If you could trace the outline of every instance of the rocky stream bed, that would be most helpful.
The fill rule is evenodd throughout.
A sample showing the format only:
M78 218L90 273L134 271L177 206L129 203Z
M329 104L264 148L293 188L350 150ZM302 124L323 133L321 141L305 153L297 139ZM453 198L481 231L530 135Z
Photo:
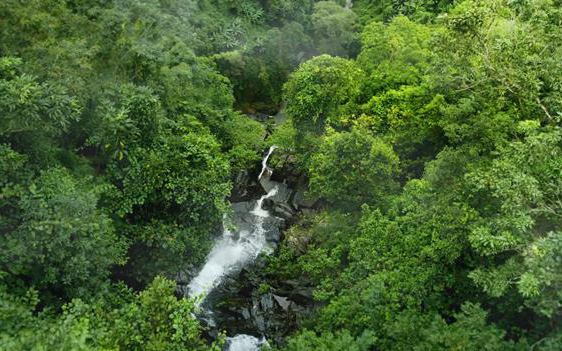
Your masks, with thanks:
M264 274L267 255L275 255L283 236L283 231L304 212L312 211L314 203L305 198L305 181L294 171L290 157L274 146L265 153L259 173L241 172L236 176L231 205L230 215L225 218L221 235L216 239L215 244L204 265L193 274L185 274L178 277L179 290L186 296L198 298L200 311L197 317L208 327L208 336L215 339L222 330L228 335L225 350L236 351L249 351L256 350L269 339L282 344L286 336L297 328L301 320L311 313L314 302L311 288L303 281L292 280L269 282ZM275 167L269 167L268 162L273 153L277 154Z

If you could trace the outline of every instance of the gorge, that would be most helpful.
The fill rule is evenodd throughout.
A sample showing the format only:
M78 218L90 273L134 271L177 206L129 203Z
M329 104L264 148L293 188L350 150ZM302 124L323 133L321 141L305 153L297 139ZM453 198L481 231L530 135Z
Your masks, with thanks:
M273 250L272 243L268 243L267 229L264 225L272 215L262 207L264 200L274 197L280 188L275 184L268 192L257 200L251 211L247 212L232 211L234 218L225 218L223 224L223 234L217 240L204 265L199 272L191 281L188 286L187 297L198 299L198 304L204 311L200 313L203 317L205 322L211 326L215 323L212 319L214 314L212 310L213 304L219 302L208 303L205 298L212 290L222 283L226 277L238 274L247 265L253 262L261 252L269 253ZM260 345L266 343L265 338L242 334L227 337L226 349L230 351L250 351L259 350ZM258 181L269 181L272 172L267 163L270 156L277 147L271 146L262 161L262 168L258 177ZM247 205L245 204L232 204L234 208ZM275 231L280 228L268 228ZM279 221L273 220L278 225Z

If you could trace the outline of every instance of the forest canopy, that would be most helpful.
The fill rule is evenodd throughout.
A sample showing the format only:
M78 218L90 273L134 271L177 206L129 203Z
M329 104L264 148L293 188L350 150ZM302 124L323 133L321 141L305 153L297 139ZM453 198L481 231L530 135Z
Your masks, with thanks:
M275 145L314 205L288 225L276 251L267 257L261 277L265 291L290 280L312 290L313 302L284 337L268 344L274 350L562 350L562 0L367 0L345 1L285 0L1 0L0 5L0 350L222 350L226 335L211 335L197 316L199 303L178 293L177 276L201 266L229 209L240 174L255 172L267 146ZM283 123L261 122L255 116L279 113L287 117Z

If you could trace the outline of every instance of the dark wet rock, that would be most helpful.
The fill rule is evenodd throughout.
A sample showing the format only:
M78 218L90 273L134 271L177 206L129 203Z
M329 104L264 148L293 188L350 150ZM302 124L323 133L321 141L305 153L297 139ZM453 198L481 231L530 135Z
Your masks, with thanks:
M175 289L176 293L180 296L187 296L189 291L188 286L187 284L181 284L183 285L178 284Z
M272 209L272 211L273 215L282 218L286 221L288 222L292 221L295 215L295 211L289 204L285 203L276 203Z
M268 199L264 199L264 201L262 203L262 208L268 211L271 211L275 204L275 201L273 199L267 198Z
M243 198L248 195L249 189L248 189L251 182L251 179L248 171L244 170L237 173L234 179L233 184L232 193L237 195L237 197L242 198Z
M301 210L314 208L317 202L317 201L318 200L314 199L307 198L305 194L305 190L301 189L297 189L294 194L291 203L296 209Z
M188 289L188 284L197 273L197 269L194 265L189 265L189 266L181 270L174 276L174 279L177 283L176 288L176 293L180 296L186 296Z
M263 293L258 292L262 284L267 283L263 276L267 260L259 257L254 264L243 268L238 277L228 279L211 293L214 301L213 310L213 317L218 330L227 330L229 335L243 334L260 335L279 343L283 342L285 337L298 328L300 321L311 312L310 308L316 306L311 294L312 290L301 285L307 283L300 280L281 282L279 287L271 287L269 292Z
M279 281L267 275L267 259L263 253L252 264L244 266L223 278L219 286L211 291L202 305L208 311L212 311L209 321L209 335L217 335L218 331L226 330L229 335L244 334L262 336L281 344L284 338L298 328L302 320L311 314L317 306L313 296L313 290L310 283L303 279ZM269 166L274 170L270 180L265 176L258 182L257 175L261 169L238 173L233 181L234 189L231 198L231 211L226 222L233 228L232 235L255 227L256 221L261 221L267 245L274 253L283 236L283 229L298 220L302 214L314 210L316 203L305 196L307 189L307 179L297 170L295 158L281 149L276 149L271 156ZM298 253L304 252L311 239L304 234L285 238L287 245L294 247ZM270 213L269 217L259 217L252 213L258 199L276 186L278 192L262 202L262 208ZM182 276L179 280L185 281L187 276Z
M236 174L232 179L233 186L230 197L227 199L232 203L248 201L260 197L263 190L261 186L257 180L257 172L255 175L256 170L252 170L252 172L246 171L241 171Z
M175 279L180 285L187 284L190 282L193 276L193 274L186 271L180 271L175 277Z
M261 306L263 310L269 310L273 308L274 306L274 302L273 295L271 294L266 294L261 297L260 302Z
M288 298L280 296L274 294L272 295L275 300L283 310L288 311L291 305L291 301Z
M277 243L279 242L281 238L281 234L280 227L283 223L279 219L271 217L273 218L272 220L268 220L264 222L263 226L265 233L264 233L266 240L266 241L271 242Z
M271 179L265 178L260 179L260 184L264 191L268 192L275 187L278 189L276 194L270 198L264 208L271 209L273 208L272 202L276 204L282 203L288 205L283 209L279 208L277 215L286 219L292 218L296 212L304 211L316 208L318 204L317 199L305 196L308 190L307 179L305 175L300 174L295 165L296 160L287 154L283 155L283 149L276 149L270 159L272 163L276 160L276 164L271 165L273 172Z
M267 193L273 189L276 185L280 184L279 182L275 182L266 177L262 177L259 181L260 185L265 193Z
M231 203L231 210L235 213L243 213L250 212L255 206L256 201L247 201L243 202Z
M296 158L291 154L280 148L275 155L271 158L270 163L271 169L273 169L273 173L271 179L274 181L287 183L291 188L298 188L296 186L304 175L301 170L298 169L297 162Z
M311 304L314 300L313 291L315 290L311 287L302 287L293 291L291 295L291 298L295 300L296 303L300 304L307 305Z
M293 190L283 183L279 183L278 186L278 190L276 194L272 197L275 203L290 203L290 198L293 191Z

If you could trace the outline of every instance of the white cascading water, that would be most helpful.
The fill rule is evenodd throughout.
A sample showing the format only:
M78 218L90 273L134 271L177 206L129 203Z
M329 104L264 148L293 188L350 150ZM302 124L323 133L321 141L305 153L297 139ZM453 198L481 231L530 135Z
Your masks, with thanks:
M262 177L263 175L266 171L270 173L272 172L271 169L267 166L267 162L269 158L273 152L277 147L278 146L272 145L269 149L268 153L262 161L262 169L258 177L258 182Z
M234 233L225 228L222 236L218 240L207 258L206 262L200 272L189 284L189 297L198 299L198 305L202 303L211 290L218 286L223 278L236 271L256 259L259 254L266 248L265 230L263 226L265 218L271 215L262 208L263 201L277 194L278 188L274 187L265 195L259 199L251 212L256 217L251 230L240 231L237 239ZM228 351L258 351L260 346L266 343L265 339L259 339L253 336L242 334L227 338ZM271 176L271 170L267 165L267 161L277 146L271 146L262 163L262 168L258 180L267 172L267 177Z
M259 339L253 336L242 334L229 338L227 338L228 347L228 351L248 351L259 350L262 345L268 345L267 341L263 338Z
M256 216L256 220L251 231L241 231L237 239L233 233L226 229L221 237L217 242L208 256L205 264L197 276L189 283L189 296L199 298L200 303L210 291L218 285L223 277L239 269L256 258L266 245L266 240L263 226L264 218L268 217L269 213L261 207L265 199L275 195L278 188L273 188L270 192L260 198L251 213Z

